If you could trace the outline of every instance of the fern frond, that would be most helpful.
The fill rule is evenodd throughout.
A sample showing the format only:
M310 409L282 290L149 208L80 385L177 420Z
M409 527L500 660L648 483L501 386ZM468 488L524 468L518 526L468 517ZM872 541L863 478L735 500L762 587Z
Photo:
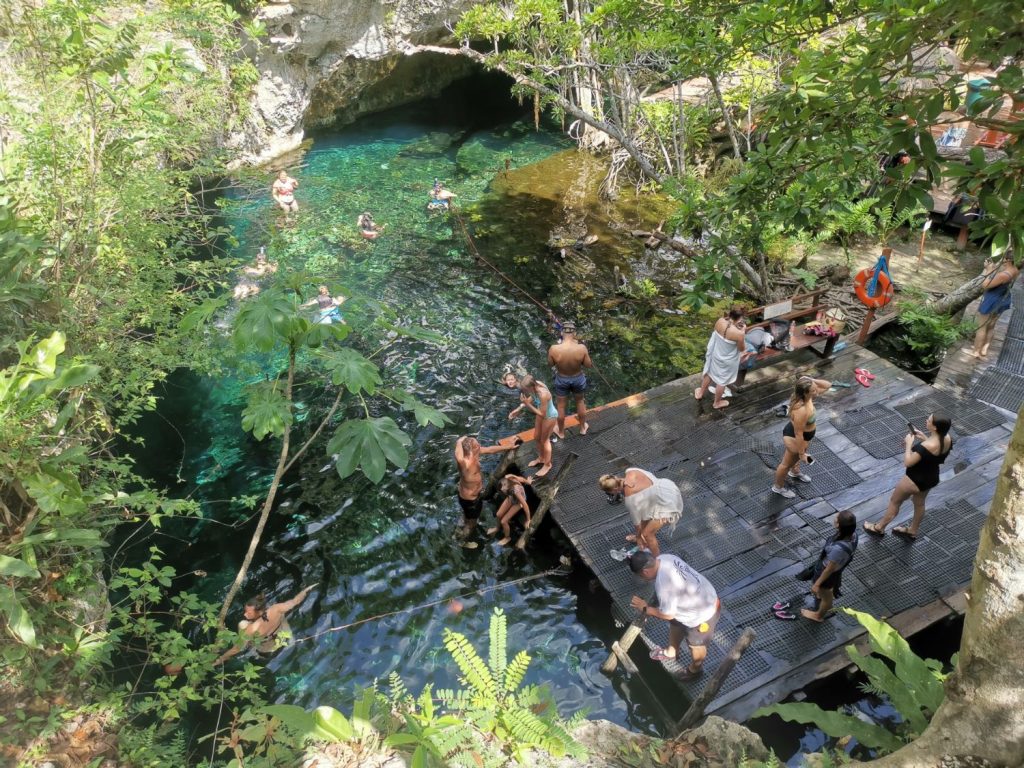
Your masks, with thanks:
M503 690L507 693L514 693L520 686L524 678L530 664L531 658L525 651L519 651L504 671L504 675Z
M465 636L446 628L444 632L443 643L462 673L464 681L476 692L491 699L497 700L497 688L490 671L475 649Z
M507 620L501 608L495 608L490 619L489 665L496 683L500 682L502 674L505 670L507 662Z

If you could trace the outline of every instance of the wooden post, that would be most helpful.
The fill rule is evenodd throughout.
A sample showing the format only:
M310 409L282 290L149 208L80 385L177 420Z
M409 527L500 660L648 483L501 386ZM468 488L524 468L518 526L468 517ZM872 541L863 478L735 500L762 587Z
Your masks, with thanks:
M491 473L486 486L481 496L482 499L487 500L492 499L497 491L500 480L507 472L510 465L514 462L518 447L505 451L495 470Z
M638 674L639 670L626 651L623 650L619 642L614 641L611 649L618 662L621 663L626 672L630 674Z
M864 321L857 338L857 344L862 345L865 343L870 333L870 328L875 316L875 307L870 307L867 312Z
M629 649L640 633L646 617L642 611L638 610L632 622L617 643L618 647L618 652L615 649L615 645L609 656L600 668L604 674L609 675L614 672L618 665L619 660L618 655L620 653L628 653Z
M575 462L579 458L578 454L570 452L556 474L549 482L542 485L539 489L535 488L540 499L537 509L532 516L531 524L524 529L516 544L516 549L524 549L530 537L537 529L551 505L558 490L562 480L568 473Z
M676 733L677 737L684 731L695 726L703 717L704 711L717 694L725 680L728 676L745 651L755 638L756 632L748 626L745 630L703 688L676 726Z

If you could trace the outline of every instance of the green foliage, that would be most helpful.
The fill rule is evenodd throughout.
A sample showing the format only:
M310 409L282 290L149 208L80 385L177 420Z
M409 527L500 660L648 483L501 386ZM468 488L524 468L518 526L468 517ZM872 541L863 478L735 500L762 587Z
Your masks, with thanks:
M490 622L490 649L488 662L484 661L464 635L445 629L444 644L459 669L464 689L457 691L439 691L438 695L442 702L482 731L494 734L515 759L522 762L526 750L532 747L541 748L555 756L570 755L581 759L586 751L570 737L568 724L561 719L549 692L537 686L521 686L530 662L530 655L522 650L508 663L506 653L506 617L500 609L495 609Z
M943 683L946 677L939 661L922 658L913 653L905 639L887 623L855 610L843 608L845 612L853 616L867 631L874 656L863 656L851 644L846 650L851 660L868 678L866 689L870 692L887 698L904 720L900 729L896 734L886 728L839 711L827 711L809 703L783 703L761 708L755 716L776 714L788 721L812 724L834 738L851 736L864 746L887 752L894 751L923 732L932 716L941 704L944 694Z
M899 303L899 325L904 332L900 337L924 369L940 364L947 350L961 339L969 330L948 315L935 313L924 303L911 300L906 300Z
M411 445L411 439L399 429L396 423L389 417L346 420L335 432L327 447L328 452L336 456L337 471L343 479L359 468L374 484L382 479L388 462L402 469L407 465L409 458L406 446Z

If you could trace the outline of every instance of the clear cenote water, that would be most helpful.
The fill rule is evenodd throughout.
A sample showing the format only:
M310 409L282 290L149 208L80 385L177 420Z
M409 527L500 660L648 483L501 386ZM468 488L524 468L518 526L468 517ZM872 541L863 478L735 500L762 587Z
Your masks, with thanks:
M438 601L442 604L333 631L285 649L272 662L275 699L309 707L325 703L348 710L353 690L397 671L414 692L427 683L452 686L455 670L441 644L445 626L464 633L483 651L491 609L501 607L509 617L509 651L525 649L534 656L527 682L550 682L565 714L586 707L595 715L650 732L656 727L642 691L625 692L597 670L616 631L609 621L606 598L593 592L586 573L539 578L474 596L475 591L556 568L564 547L553 541L536 541L524 555L484 543L476 552L456 547L451 534L459 519L452 448L457 434L478 432L484 444L532 425L505 419L516 400L496 384L505 365L518 364L546 378L545 349L553 339L538 308L473 257L456 221L424 211L428 190L436 176L452 188L482 254L561 316L576 318L603 375L592 377L591 404L612 400L675 376L669 344L645 334L661 316L656 306L616 294L615 265L627 276L652 279L671 293L680 279L677 266L647 253L629 231L652 226L661 217L653 202L626 198L614 205L597 201L594 191L601 177L601 162L576 154L556 130L537 130L507 101L487 102L488 87L369 119L334 133L317 136L293 174L300 182L298 223L284 227L269 199L269 175L234 192L224 211L238 241L232 251L241 266L264 244L280 268L275 279L304 268L351 297L345 313L358 332L349 341L369 354L384 336L370 327L376 301L404 322L443 334L442 346L402 337L376 357L387 380L444 411L453 423L445 429L421 428L388 404L373 402L373 415L392 414L413 438L410 465L374 486L360 475L340 480L320 441L287 477L243 594L265 591L274 599L288 599L305 583L320 582L318 590L290 619L299 639L382 614ZM252 357L252 371L227 370L217 377L179 371L167 382L159 410L139 427L149 449L139 467L163 486L203 502L205 521L166 526L140 545L158 544L181 572L197 569L208 575L180 585L218 601L240 565L258 506L231 500L244 496L264 497L279 449L274 440L259 443L240 429L243 385L277 369L273 360ZM305 360L300 378L298 445L327 409L335 394L313 361ZM556 226L599 234L598 244L563 261L553 258L545 243ZM365 209L388 228L380 239L366 243L356 232L356 217ZM228 340L216 328L206 336L215 357ZM459 595L465 609L451 612L447 601ZM692 332L705 340L705 327Z

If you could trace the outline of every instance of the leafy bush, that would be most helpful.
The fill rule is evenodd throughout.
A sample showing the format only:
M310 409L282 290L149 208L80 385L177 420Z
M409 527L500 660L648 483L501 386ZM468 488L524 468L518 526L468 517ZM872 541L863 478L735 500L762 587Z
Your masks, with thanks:
M917 357L924 368L929 368L939 364L943 358L947 349L956 343L968 333L970 329L958 323L948 315L936 313L923 304L911 301L901 302L899 322L900 326L905 332L900 338Z
M833 738L852 736L862 745L886 752L894 751L923 732L931 718L943 700L945 675L940 661L921 658L912 651L904 638L888 624L869 615L847 608L841 610L853 616L868 632L871 648L875 655L863 656L852 644L845 648L852 662L867 675L868 681L862 688L867 692L887 698L903 719L902 727L895 733L886 728L840 711L827 711L811 703L781 703L759 709L754 716L776 714L788 721L814 725Z

